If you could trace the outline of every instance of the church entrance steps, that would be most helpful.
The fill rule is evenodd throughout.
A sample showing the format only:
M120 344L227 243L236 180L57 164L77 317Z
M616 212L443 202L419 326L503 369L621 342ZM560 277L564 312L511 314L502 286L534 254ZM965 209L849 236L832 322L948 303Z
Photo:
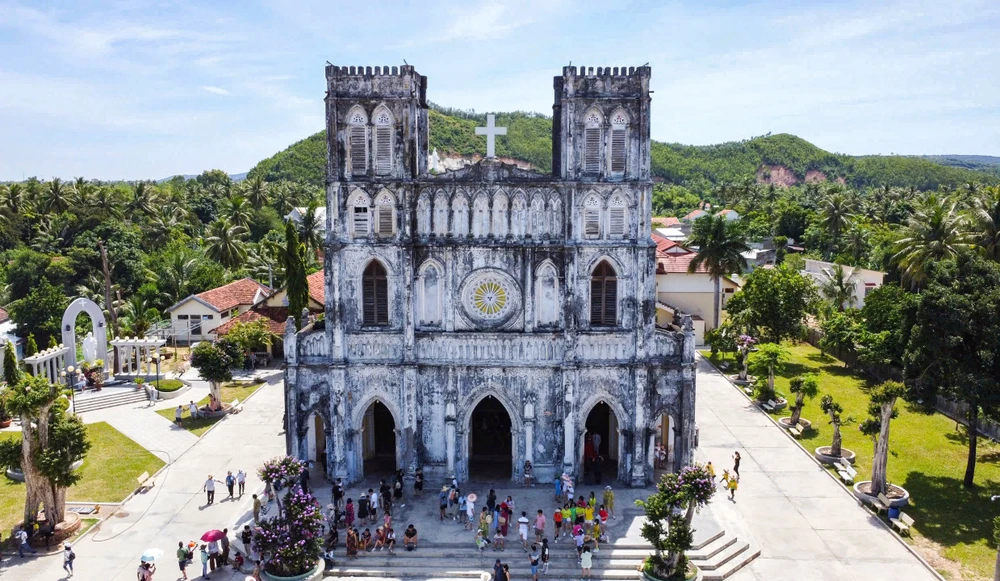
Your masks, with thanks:
M702 581L720 581L729 577L760 555L760 549L753 547L750 543L730 534L726 534L701 549L689 552L689 559L702 571Z
M96 394L86 397L76 397L74 405L76 413L82 413L130 404L143 402L149 400L146 393L143 389L137 390L131 389L121 389L111 393L103 394Z

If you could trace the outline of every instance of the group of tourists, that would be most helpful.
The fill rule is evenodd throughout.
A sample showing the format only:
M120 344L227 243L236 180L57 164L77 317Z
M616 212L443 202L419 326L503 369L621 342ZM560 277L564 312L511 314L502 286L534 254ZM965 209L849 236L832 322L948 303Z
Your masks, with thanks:
M227 500L236 500L237 486L238 488L238 495L241 499L245 491L246 473L241 469L234 475L231 471L227 471L226 477L222 481L215 479L213 475L209 475L203 486L203 490L206 494L207 505L214 505L216 487L216 483L224 484L228 492ZM257 495L254 495L255 500Z
M735 503L735 494L739 486L740 475L739 470L741 459L740 453L737 450L733 455L733 467L731 472L729 469L724 469L720 482L724 489L729 491L731 501ZM714 484L716 478L716 471L710 460L705 467Z
M356 503L352 497L346 497L346 490L341 477L335 480L332 491L333 503L327 506L325 529L329 531L326 536L324 557L328 568L334 566L333 553L340 541L340 528L345 528L345 544L347 557L353 559L364 553L386 550L391 554L395 552L397 536L393 526L394 506L402 506L404 479L403 470L394 472L391 483L381 479L378 490L371 488L361 494ZM405 550L415 550L418 542L418 536L415 526L411 523L403 533L403 542ZM419 492L421 488L415 487L415 491Z

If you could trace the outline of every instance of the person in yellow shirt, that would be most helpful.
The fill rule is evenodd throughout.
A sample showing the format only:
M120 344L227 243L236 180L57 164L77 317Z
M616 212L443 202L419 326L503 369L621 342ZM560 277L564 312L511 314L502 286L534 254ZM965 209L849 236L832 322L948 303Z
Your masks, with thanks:
M587 529L589 530L593 523L594 519L594 508L588 504L584 509L584 517Z
M706 471L709 475L714 484L716 477L716 473L711 461L709 461L705 467Z
M606 486L605 490L603 494L603 504L606 509L610 514L612 519L616 518L614 510L614 494L613 490L611 486Z
M563 525L563 530L562 532L563 536L570 536L571 534L573 522L572 518L572 514L568 504L565 504L561 510Z
M735 503L735 493L738 487L738 483L739 479L738 476L733 476L729 478L728 484L728 488L730 492L730 499Z

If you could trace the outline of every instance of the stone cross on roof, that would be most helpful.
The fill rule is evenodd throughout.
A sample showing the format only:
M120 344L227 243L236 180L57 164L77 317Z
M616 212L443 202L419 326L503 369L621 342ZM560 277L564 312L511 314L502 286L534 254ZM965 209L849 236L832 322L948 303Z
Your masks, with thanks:
M495 114L487 114L487 127L476 127L474 132L478 135L486 135L487 139L487 151L486 158L495 158L495 135L506 135L507 131L507 127L495 127Z

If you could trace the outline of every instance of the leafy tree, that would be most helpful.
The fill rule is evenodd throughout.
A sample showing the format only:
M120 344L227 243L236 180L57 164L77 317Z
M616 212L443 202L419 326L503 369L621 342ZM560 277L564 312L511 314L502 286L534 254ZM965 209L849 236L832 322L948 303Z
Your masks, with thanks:
M747 276L744 286L727 303L727 312L736 325L765 342L779 343L783 340L798 338L802 335L805 317L812 309L816 299L816 290L811 280L785 265L772 269L757 269Z
M74 205L76 200L75 191L72 184L68 184L64 182L59 178L53 178L47 185L43 202L43 206L46 212L50 214L60 214L68 211Z
M796 376L790 380L789 391L795 395L795 404L791 407L792 413L790 420L790 425L798 425L803 407L806 398L812 399L818 395L818 381L815 374L808 374L804 376Z
M877 496L888 491L886 479L886 471L889 452L889 429L890 421L899 415L895 405L897 399L906 393L906 387L902 383L894 381L887 381L876 386L870 391L869 418L859 424L860 431L874 440L874 453L872 469L872 479L870 495Z
M969 445L967 464L963 485L969 489L974 486L979 415L995 416L1000 410L1000 385L996 382L1000 374L1000 305L1000 265L971 254L955 261L931 266L927 287L921 292L904 357L904 375L908 386L925 401L937 395L966 404Z
M270 347L275 337L265 322L261 320L246 322L239 321L233 324L226 336L227 339L238 345L241 351L245 354L262 347Z
M247 258L247 251L244 242L246 230L241 226L231 224L225 217L214 221L209 225L208 236L205 241L208 256L228 268L234 269L242 266Z
M16 301L28 295L30 291L40 283L52 261L50 257L46 255L27 248L22 248L14 251L7 266L6 273L6 282L9 286L9 301Z
M26 357L30 357L38 353L38 348L34 333L29 333L26 340L25 355Z
M846 194L840 191L834 191L824 198L820 208L821 224L831 237L831 246L827 252L827 256L832 255L834 249L839 248L841 234L850 227L853 216L854 204Z
M829 300L838 311L843 312L845 308L853 307L856 302L855 287L858 279L852 269L849 273L843 265L835 264L831 267L822 269L824 279L820 284L820 293Z
M320 248L323 242L322 233L322 225L317 212L318 206L316 202L311 201L302 216L299 226L301 242L305 245L306 254L309 255L311 250L314 252Z
M3 364L3 376L5 381L10 385L18 383L21 378L21 371L18 365L15 348L11 341L7 341L4 351ZM1 401L0 405L3 405Z
M831 313L820 325L824 335L820 341L820 345L823 350L833 352L841 351L856 352L863 330L860 320L860 312L855 309L848 309L847 311Z
M824 414L828 415L833 431L830 456L839 457L842 455L842 440L841 427L853 422L852 418L842 418L843 409L841 405L833 400L832 395L826 394L821 399L821 408Z
M982 196L976 198L973 203L972 214L973 228L973 241L983 255L991 260L1000 262L1000 187L994 186L985 189Z
M150 328L159 318L159 312L151 306L149 302L141 296L137 294L130 297L122 306L122 315L125 317L123 322L131 336L140 337L145 337Z
M688 244L698 247L697 255L690 261L688 271L692 273L703 267L707 270L714 283L713 327L718 327L720 323L721 293L721 279L734 272L742 272L746 267L746 259L740 254L749 250L744 240L723 216L705 216L695 221Z
M242 196L235 196L230 199L224 201L222 211L224 217L231 225L239 227L245 231L249 229L252 211L252 207L247 199Z
M289 312L296 320L297 328L302 329L302 311L308 307L308 284L305 266L305 245L299 242L297 230L290 220L286 226L286 245L283 258L286 280Z
M231 368L233 364L233 360L226 352L215 345L207 342L201 342L191 351L191 366L198 370L200 376L210 384L210 392L221 404L221 384L232 380Z
M763 343L758 346L757 351L750 353L750 366L756 375L767 373L767 389L770 394L774 394L774 387L775 373L781 370L788 359L788 351L779 344L775 343Z
M893 260L901 270L903 281L909 284L911 288L921 288L926 280L930 264L953 258L969 246L968 237L965 231L965 220L958 210L955 203L939 196L931 196L908 220L902 236L896 244Z
M13 303L10 307L10 317L17 325L18 330L23 333L31 330L43 342L47 343L50 338L60 334L60 324L62 315L68 305L68 301L61 289L50 284L47 279L43 277L38 285L28 293L26 297Z
M7 394L7 405L11 413L20 417L22 428L21 441L7 440L0 442L0 464L19 465L25 476L26 499L24 510L24 523L31 524L35 522L40 504L44 509L47 518L57 523L64 521L66 489L79 481L80 476L72 468L72 464L83 458L91 446L84 425L78 416L66 414L68 403L55 385L49 384L44 378L28 376L9 388Z

